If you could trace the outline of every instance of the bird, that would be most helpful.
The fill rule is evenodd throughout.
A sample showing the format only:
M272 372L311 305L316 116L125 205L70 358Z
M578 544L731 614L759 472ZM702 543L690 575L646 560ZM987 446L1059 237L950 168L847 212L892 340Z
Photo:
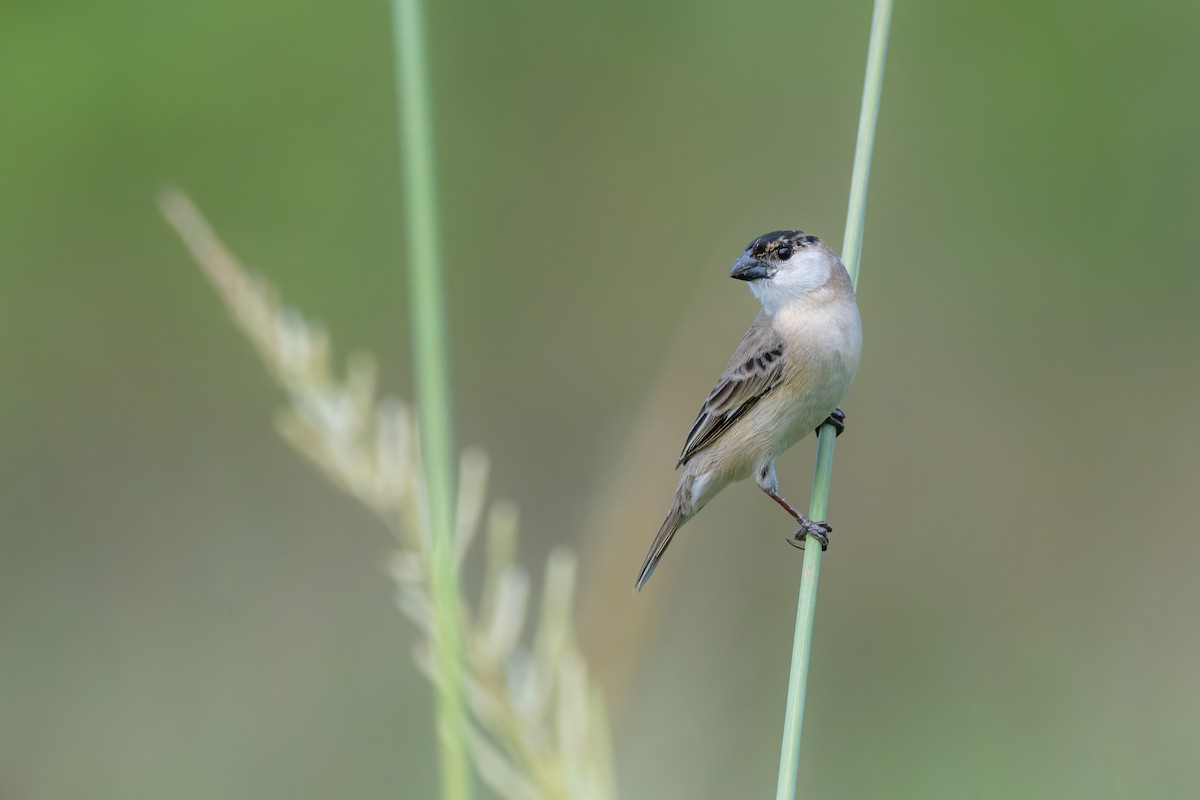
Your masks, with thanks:
M776 457L828 421L840 435L846 418L838 406L853 380L860 360L862 345L861 323L853 283L840 258L825 241L799 230L778 230L756 237L733 263L729 277L746 282L762 306L700 410L675 467L683 468L673 502L639 570L634 590L640 591L654 572L676 532L727 485L753 476L757 486L790 514L800 527L788 540L800 549L811 535L826 549L831 528L825 521L808 520L780 494L776 472Z

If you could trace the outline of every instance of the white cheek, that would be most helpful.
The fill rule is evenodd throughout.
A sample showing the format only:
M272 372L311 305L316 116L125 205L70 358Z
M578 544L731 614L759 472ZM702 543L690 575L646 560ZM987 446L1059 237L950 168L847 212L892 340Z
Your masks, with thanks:
M826 285L830 278L830 265L823 260L798 255L782 266L771 279L754 280L750 284L750 289L759 300L767 313L773 314L786 305L812 291Z
M785 289L795 297L825 285L830 278L827 264L809 259L798 263L790 263L788 269L780 271L774 279L781 289Z

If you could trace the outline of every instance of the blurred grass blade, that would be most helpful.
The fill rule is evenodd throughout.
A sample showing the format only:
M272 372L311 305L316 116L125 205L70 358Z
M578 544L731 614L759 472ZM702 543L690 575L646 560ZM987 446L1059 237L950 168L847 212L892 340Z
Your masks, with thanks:
M422 455L426 473L427 510L433 539L430 584L435 626L434 659L437 663L438 730L441 747L442 792L444 800L467 800L472 794L466 743L467 733L463 695L463 647L458 610L459 586L454 540L453 452L446 335L438 224L432 113L426 53L423 11L419 0L392 0L393 29L405 210L412 332Z
M395 582L397 608L416 623L424 637L414 648L414 662L440 692L446 689L438 647L439 627L446 624L431 594L434 543L417 440L420 428L404 402L379 395L373 360L364 354L351 355L344 379L331 365L331 340L324 328L282 302L272 286L246 272L183 193L169 190L159 199L164 214L177 229L289 400L276 417L281 434L333 483L380 516L400 547L387 561L386 572ZM570 614L576 571L574 557L557 549L547 557L542 609L532 647L521 641L529 626L530 578L517 562L518 516L513 504L497 500L487 511L484 587L476 615L461 594L451 611L463 643L460 680L455 690L471 720L461 745L473 758L479 779L497 796L514 800L614 800L611 744L598 690L591 686L582 656L575 646ZM484 515L488 460L483 452L469 449L463 454L458 503L458 547L467 548ZM471 773L460 773L465 780L457 786L470 790Z
M455 516L455 561L460 565L479 530L484 509L486 490L490 464L486 454L479 448L467 448L460 457L458 495Z
M865 215L867 187L881 95L883 75L892 10L892 0L875 0L850 193L842 256L853 283L857 284ZM796 795L802 725L822 550L818 547L807 547L803 560L780 760L776 800L792 800ZM832 425L823 425L820 430L809 517L816 520L826 519L836 437Z

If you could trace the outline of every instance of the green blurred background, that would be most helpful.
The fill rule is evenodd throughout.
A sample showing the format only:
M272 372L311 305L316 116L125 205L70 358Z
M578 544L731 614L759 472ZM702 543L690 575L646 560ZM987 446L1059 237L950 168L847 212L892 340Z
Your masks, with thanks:
M152 203L168 182L188 189L235 251L332 330L340 352L367 348L380 358L387 390L411 397L387 4L8 2L0 8L0 325L0 798L433 798L436 788L431 692L409 657L417 635L393 607L381 526L287 449L268 424L281 398ZM860 293L867 346L839 448L831 514L836 536L822 580L800 783L805 796L827 798L1193 798L1200 787L1200 542L1194 522L1200 460L1199 106L1196 101L1198 5L1018 1L1004 4L902 3L896 10L871 191ZM729 263L754 235L799 226L840 244L870 13L869 3L481 3L447 0L430 8L458 441L485 446L495 462L492 496L517 500L524 516L521 561L538 571L550 546L568 542L582 555L579 640L609 700L623 798L770 797L774 783L799 567L786 518L751 485L728 490L682 533L646 593L632 595L631 580L674 489L673 461L696 409L756 307L750 294L726 277ZM780 462L784 493L804 504L813 460L809 439Z

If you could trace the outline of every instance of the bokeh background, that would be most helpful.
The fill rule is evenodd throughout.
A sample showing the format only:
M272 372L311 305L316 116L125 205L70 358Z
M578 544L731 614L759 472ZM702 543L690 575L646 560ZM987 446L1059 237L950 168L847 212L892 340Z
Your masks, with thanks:
M233 249L331 329L339 349L375 352L389 392L412 396L387 4L60 2L9 1L0 8L0 366L0 798L433 797L437 790L430 690L409 657L417 635L393 607L384 530L281 443L269 422L281 399L153 204L168 182L188 189ZM896 11L871 190L860 295L867 345L839 447L831 514L836 537L822 579L800 784L805 797L1193 798L1200 787L1200 538L1196 534L1200 384L1200 105L1196 101L1198 5L1018 1L1004 4L900 3ZM730 489L684 530L645 593L632 595L631 580L674 489L673 461L697 408L756 307L727 266L749 239L772 228L801 227L840 244L869 22L869 3L442 1L430 8L458 440L486 447L496 465L491 492L522 507L522 561L536 572L552 545L569 544L582 556L578 636L609 701L623 798L763 798L774 788L800 554L784 544L789 521L751 485ZM780 462L784 493L806 503L814 448L808 439Z

